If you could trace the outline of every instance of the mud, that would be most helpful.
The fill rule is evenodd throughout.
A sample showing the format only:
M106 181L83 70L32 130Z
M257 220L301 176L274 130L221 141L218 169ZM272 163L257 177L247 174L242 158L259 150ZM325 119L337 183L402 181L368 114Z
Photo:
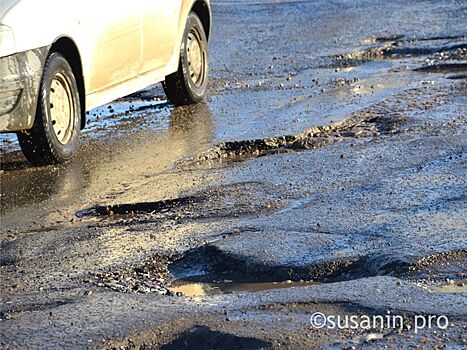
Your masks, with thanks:
M465 348L466 310L466 139L467 111L465 7L460 1L212 1L214 17L210 55L211 80L209 100L202 104L176 108L167 102L159 84L88 112L81 147L74 162L56 167L31 168L20 153L14 135L1 135L0 348L101 348L112 349L205 348L340 349L427 348ZM401 328L341 329L312 328L309 317L316 312L335 316L402 315ZM446 315L450 327L414 330L414 316Z

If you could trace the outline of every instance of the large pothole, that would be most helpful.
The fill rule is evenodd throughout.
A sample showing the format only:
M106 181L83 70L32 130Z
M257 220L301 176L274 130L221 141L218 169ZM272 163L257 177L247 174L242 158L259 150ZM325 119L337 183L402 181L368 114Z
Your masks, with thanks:
M364 42L369 45L368 47L354 52L340 54L333 56L331 67L353 67L369 61L389 59L400 60L410 57L414 58L424 56L430 56L430 59L424 64L429 66L434 63L447 60L460 60L465 59L467 51L467 45L465 42L465 35L428 37L420 38L399 35L390 37L369 39Z
M317 233L271 232L267 233L248 231L206 245L186 253L183 257L170 265L169 269L175 280L167 287L171 290L189 296L198 296L242 292L254 292L267 290L299 287L378 276L394 276L431 285L443 283L450 279L454 281L454 287L463 289L463 268L467 259L467 250L458 250L427 254L415 254L405 255L396 247L376 248L375 242L364 237L357 238L353 235L333 235ZM426 280L426 270L431 276L434 268L438 271L436 280Z
M214 186L193 195L181 196L177 198L146 202L99 205L77 212L76 215L81 218L92 217L99 217L105 219L119 220L126 225L133 223L139 224L143 222L173 219L180 220L202 220L233 217L239 217L251 215L258 213L265 213L278 210L289 203L284 197L284 189L279 186L265 182L239 182L218 186Z
M296 135L285 135L269 138L249 140L231 141L222 142L211 148L194 156L186 158L179 162L178 166L182 168L217 161L223 162L228 161L236 161L268 155L289 152L291 151L296 152L309 150L340 142L348 141L353 139L365 137L372 137L396 133L398 125L402 123L404 118L399 115L376 115L357 115L339 122L328 125L314 127Z

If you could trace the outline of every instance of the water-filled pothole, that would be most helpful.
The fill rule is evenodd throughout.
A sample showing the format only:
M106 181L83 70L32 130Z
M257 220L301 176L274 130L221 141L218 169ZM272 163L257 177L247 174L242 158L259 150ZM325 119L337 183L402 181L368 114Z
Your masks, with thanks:
M439 293L449 293L447 294L456 293L467 293L467 281L465 280L462 280L458 281L450 281L449 283L441 285L436 286L432 288L433 291Z
M174 294L179 294L189 297L197 297L210 295L226 294L244 292L257 292L278 289L285 289L298 287L302 287L321 284L320 282L310 281L295 281L273 282L259 282L241 283L229 281L211 282L193 282L185 280L174 280L168 288Z

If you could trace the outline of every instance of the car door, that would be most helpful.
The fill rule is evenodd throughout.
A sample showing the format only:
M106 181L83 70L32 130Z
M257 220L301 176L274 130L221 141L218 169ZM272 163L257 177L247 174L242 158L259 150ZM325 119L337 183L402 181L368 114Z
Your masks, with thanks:
M180 15L182 0L143 0L143 28L142 51L142 56L140 73L144 73L162 67L168 63L174 51L180 49L175 47L176 43L179 19Z
M81 0L78 6L80 27L86 42L88 57L88 66L86 70L87 92L92 93L102 90L130 79L137 76L141 60L142 16L142 0L121 0L103 1Z

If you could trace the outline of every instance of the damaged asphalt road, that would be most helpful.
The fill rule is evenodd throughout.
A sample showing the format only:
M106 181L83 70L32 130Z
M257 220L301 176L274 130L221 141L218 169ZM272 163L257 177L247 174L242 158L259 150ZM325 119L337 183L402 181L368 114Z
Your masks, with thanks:
M333 349L440 348L463 349L467 344L466 138L467 112L467 57L466 8L461 1L229 1L213 0L214 22L210 48L211 96L206 103L177 109L167 103L159 85L89 112L80 153L73 162L59 167L31 168L20 153L13 135L1 135L0 348L202 349L325 348ZM401 327L329 329L311 326L309 317L316 312L337 317L402 315ZM449 318L447 327L414 330L416 315Z

